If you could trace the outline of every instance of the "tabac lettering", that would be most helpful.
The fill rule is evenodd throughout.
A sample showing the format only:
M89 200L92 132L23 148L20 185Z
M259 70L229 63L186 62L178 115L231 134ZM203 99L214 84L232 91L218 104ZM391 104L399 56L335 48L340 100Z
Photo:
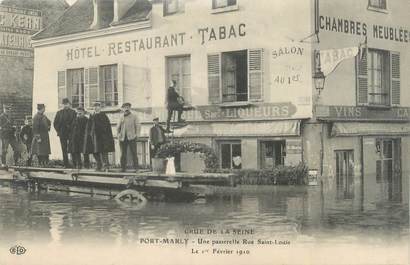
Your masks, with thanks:
M204 45L206 41L207 42L222 40L232 39L246 36L246 24L242 23L241 24L235 25L226 26L212 27L199 28L198 31L199 36L200 34L201 41L201 45Z

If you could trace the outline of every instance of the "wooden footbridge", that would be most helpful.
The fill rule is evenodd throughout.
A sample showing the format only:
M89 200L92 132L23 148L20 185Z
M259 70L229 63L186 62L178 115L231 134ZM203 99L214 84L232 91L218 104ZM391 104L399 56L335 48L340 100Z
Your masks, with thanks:
M23 167L11 166L0 168L0 180L7 180L16 184L25 185L30 189L34 191L58 191L90 194L91 196L98 195L122 199L126 198L144 200L188 201L192 201L199 198L204 198L213 192L208 186L235 186L235 174L224 174L202 173L197 174L185 173L177 173L174 175L168 175L148 171L132 172L119 172L115 171L101 172L85 169L81 170L75 169L51 168Z

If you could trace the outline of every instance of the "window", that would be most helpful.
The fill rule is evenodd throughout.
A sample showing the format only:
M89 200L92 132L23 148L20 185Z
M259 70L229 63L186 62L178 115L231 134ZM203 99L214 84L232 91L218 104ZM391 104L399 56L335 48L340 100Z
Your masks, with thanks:
M387 8L386 1L387 0L369 0L369 7L371 7L381 9L385 9Z
M393 172L393 140L386 140L376 139L376 150L378 154L378 158L376 161L376 182L379 183L386 183L390 180L391 180Z
M220 154L221 168L224 169L241 169L242 167L241 145L240 141L223 141L225 142L220 142L219 146L220 148Z
M183 13L185 9L185 5L184 0L164 0L164 16L169 15L171 15L177 13Z
M264 141L260 142L260 167L263 169L268 169L273 168L279 165L284 165L284 161L286 153L285 154L286 146L286 142L284 141Z
M105 102L105 106L117 106L118 104L118 84L117 65L109 65L105 66L101 66L100 68L102 96L100 99L101 100Z
M90 108L95 101L101 101L105 103L104 106L118 106L120 99L119 92L122 88L124 83L119 81L123 78L122 71L123 67L119 68L120 65L114 64L116 65L110 65L76 69L71 69L59 71L57 76L58 98L59 103L61 104L62 99L66 97L71 99L73 107L76 107L82 105L86 108Z
M387 52L379 50L369 50L368 55L368 81L369 83L368 88L369 104L374 105L390 105L390 92L389 94L390 86L390 79L388 74L389 62L389 57Z
M367 52L363 52L363 56L357 56L357 104L359 105L387 107L400 105L400 53L374 49L367 49Z
M230 6L234 6L238 3L237 2L236 0L213 0L212 5L213 3L212 8L215 9L220 8L224 8Z
M75 108L79 106L84 106L84 94L85 96L84 89L84 69L69 69L71 70L67 70L67 97L71 98L72 106Z
M262 99L263 77L262 73L263 65L263 51L260 49L254 49L250 50L245 50L225 52L208 55L208 82L209 102L212 103L241 102L248 101L258 101Z
M139 166L143 168L149 168L150 162L149 150L149 146L147 141L137 141L137 154L138 158Z
M353 150L343 150L341 151L335 151L336 157L336 179L337 193L337 197L343 199L352 199L354 196L354 161Z
M167 84L169 85L172 80L176 80L176 89L179 95L183 97L187 103L191 103L191 71L190 56L179 56L177 57L167 57Z

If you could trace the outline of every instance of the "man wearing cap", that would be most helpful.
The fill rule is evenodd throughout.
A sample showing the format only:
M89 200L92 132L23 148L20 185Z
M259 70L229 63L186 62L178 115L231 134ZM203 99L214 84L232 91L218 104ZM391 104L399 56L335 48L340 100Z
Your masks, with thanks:
M90 115L86 128L86 132L84 145L84 149L83 153L86 154L92 153L97 163L97 171L108 170L109 163L108 158L108 153L115 151L114 141L112 131L111 124L109 119L105 113L101 111L101 107L102 107L100 102L95 102L93 106L94 106L94 113Z
M15 135L15 129L13 126L13 122L10 115L11 105L3 105L3 112L0 116L0 135L2 146L2 151L1 162L4 166L6 163L6 158L9 144L12 147L14 154L13 153L14 163L17 164L18 159L20 156L20 154L18 150L18 146Z
M20 138L21 140L24 144L26 146L28 158L26 164L27 166L31 166L32 158L31 150L31 146L33 138L32 125L32 118L29 116L27 116L25 120L25 124L22 128L20 134Z
M49 154L51 154L50 144L49 137L49 131L51 127L51 121L44 115L45 109L45 104L37 104L37 109L38 111L33 118L33 140L31 150L32 148L32 155L37 155L40 166L44 167L47 165L48 161Z
M81 169L83 165L81 157L82 152L84 159L84 165L87 169L89 166L89 153L84 151L84 146L86 130L88 119L85 115L85 109L81 106L77 108L77 116L74 121L72 131L70 143L70 149L72 156L73 163L75 168Z
M62 99L63 109L59 110L56 114L54 121L54 127L59 137L63 156L64 166L68 169L70 166L68 158L68 150L69 142L71 135L72 128L74 120L76 117L76 111L71 108L71 104L68 98Z
M123 115L121 115L120 119L117 126L117 135L119 140L121 152L121 168L124 173L126 169L127 159L127 151L129 146L131 152L134 170L138 170L137 146L136 142L140 127L138 119L136 115L131 112L131 103L124 103L122 106L123 111Z
M162 126L159 125L159 117L158 119L157 117L153 119L154 125L155 126L151 127L149 136L151 149L151 158L155 156L160 146L166 142L165 131Z

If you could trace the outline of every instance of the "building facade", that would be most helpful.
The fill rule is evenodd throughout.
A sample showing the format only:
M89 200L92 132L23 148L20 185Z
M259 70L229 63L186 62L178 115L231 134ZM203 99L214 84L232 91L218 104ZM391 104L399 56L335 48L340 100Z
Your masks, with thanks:
M409 115L410 97L408 89L409 80L404 71L408 62L409 25L404 13L410 10L407 1L343 1L334 1L208 0L171 0L157 1L135 0L78 0L57 22L33 37L35 49L34 80L34 103L46 103L48 115L52 118L59 107L62 98L69 97L75 106L82 105L89 109L96 100L104 102L114 128L119 116L119 108L123 102L131 102L142 123L138 149L141 166L149 164L148 132L152 124L152 118L158 116L163 123L166 119L166 92L171 80L177 81L177 90L194 109L183 113L189 126L174 130L173 137L203 143L213 147L219 156L221 168L244 169L269 168L279 165L294 165L304 161L311 169L318 169L321 182L328 190L335 190L343 198L386 195L387 199L395 197L408 198L408 166L405 162L409 154ZM326 78L325 88L319 95L313 84L312 76L319 64L314 50L329 51L320 55L321 65L340 59L339 65ZM204 166L200 158L190 154L182 157L182 170L198 171ZM60 151L55 132L51 130L53 156L59 157ZM345 47L359 52L354 57ZM114 154L111 160L118 162L119 156Z
M4 0L0 2L0 112L3 111L2 104L12 104L12 117L17 127L24 124L25 116L31 116L32 112L33 72L34 58L34 54L30 39L32 35L38 32L53 22L68 8L68 4L63 0L29 0Z
M141 164L148 163L148 132L154 116L159 116L161 121L166 121L166 94L170 81L177 80L177 90L194 109L183 114L189 126L174 131L174 137L204 143L215 148L220 155L222 168L253 168L302 162L300 126L302 120L312 118L311 95L311 46L293 41L302 36L310 35L311 7L309 1L302 5L296 0L283 3L262 0L257 6L251 1L166 1L162 2L134 1L90 1L80 0L65 13L67 17L35 36L35 92L34 102L45 102L50 115L56 112L63 97L71 97L74 106L83 105L88 108L96 100L104 101L114 127L118 117L118 110L123 101L131 102L142 123L139 147ZM198 159L182 165L185 170L201 169L201 163ZM296 13L305 23L292 24ZM79 17L75 24L69 19L70 15ZM59 155L58 145L52 152ZM233 157L240 157L239 162L233 162ZM294 25L289 32L289 25Z
M321 50L321 60L322 66L330 61L336 61L341 58L346 57L326 78L325 88L320 94L315 96L314 118L304 125L304 145L309 166L319 170L324 185L342 199L355 198L363 198L368 201L383 200L408 200L410 166L407 162L410 158L410 128L409 124L410 104L410 76L406 74L410 61L410 23L405 14L410 10L409 1L368 0L356 1L320 1L317 25L319 32L319 43L315 43L315 49ZM360 46L357 56L348 58L349 49ZM317 157L311 157L312 152Z

